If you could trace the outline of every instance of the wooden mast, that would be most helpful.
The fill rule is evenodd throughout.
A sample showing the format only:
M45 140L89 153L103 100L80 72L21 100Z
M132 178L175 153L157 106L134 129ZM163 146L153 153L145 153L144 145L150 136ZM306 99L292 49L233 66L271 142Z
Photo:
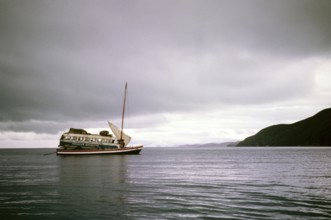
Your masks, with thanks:
M123 130L124 120L125 108L126 104L127 88L127 83L126 81L125 88L124 99L123 103L122 116L121 131L120 140L124 147L124 142L122 138L123 136Z

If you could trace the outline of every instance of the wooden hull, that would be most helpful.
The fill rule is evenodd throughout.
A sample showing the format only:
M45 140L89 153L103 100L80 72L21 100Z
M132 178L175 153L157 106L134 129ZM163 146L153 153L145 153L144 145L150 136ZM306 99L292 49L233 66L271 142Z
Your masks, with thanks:
M127 147L115 149L99 150L73 150L57 149L56 153L58 154L56 155L95 155L102 154L100 155L109 154L139 154L143 147L144 146L136 146L132 147Z

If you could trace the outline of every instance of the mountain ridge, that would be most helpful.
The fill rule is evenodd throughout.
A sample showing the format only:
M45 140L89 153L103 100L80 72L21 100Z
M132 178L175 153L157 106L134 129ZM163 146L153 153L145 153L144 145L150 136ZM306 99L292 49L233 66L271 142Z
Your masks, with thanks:
M327 108L310 117L296 122L291 124L282 124L272 125L268 127L264 128L254 135L248 137L242 141L235 146L331 146L331 108Z

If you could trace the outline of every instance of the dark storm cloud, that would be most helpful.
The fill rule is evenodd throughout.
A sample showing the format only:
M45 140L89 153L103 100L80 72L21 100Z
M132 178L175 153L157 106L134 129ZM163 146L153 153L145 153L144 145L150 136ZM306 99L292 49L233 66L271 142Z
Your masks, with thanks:
M40 132L40 125L32 120L51 122L98 120L116 118L120 115L124 84L128 80L131 111L132 115L199 109L207 109L215 103L261 103L294 98L312 90L313 75L289 72L291 60L295 61L307 57L327 55L330 51L331 35L330 23L331 19L331 1L327 0L306 1L302 0L270 1L94 1L11 1L1 0L0 5L0 118L2 130L19 130L15 122L24 123L25 128ZM279 73L288 73L289 77L279 77ZM288 66L282 69L284 56ZM299 78L302 83L294 84ZM52 128L62 129L57 125Z

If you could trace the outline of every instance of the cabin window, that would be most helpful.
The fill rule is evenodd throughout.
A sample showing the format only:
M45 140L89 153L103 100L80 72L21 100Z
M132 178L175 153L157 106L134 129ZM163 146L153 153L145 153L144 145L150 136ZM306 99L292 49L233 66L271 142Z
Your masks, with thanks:
M66 140L70 140L72 138L69 136L65 136L64 139Z
M77 140L82 141L84 140L84 137L78 137L80 138Z
M91 138L91 142L95 142L97 140L95 138Z
M77 140L77 138L78 137L74 136L73 135L72 140Z
M85 141L90 141L90 138L89 137L85 137Z
M102 142L102 139L100 138L99 137L98 142Z

